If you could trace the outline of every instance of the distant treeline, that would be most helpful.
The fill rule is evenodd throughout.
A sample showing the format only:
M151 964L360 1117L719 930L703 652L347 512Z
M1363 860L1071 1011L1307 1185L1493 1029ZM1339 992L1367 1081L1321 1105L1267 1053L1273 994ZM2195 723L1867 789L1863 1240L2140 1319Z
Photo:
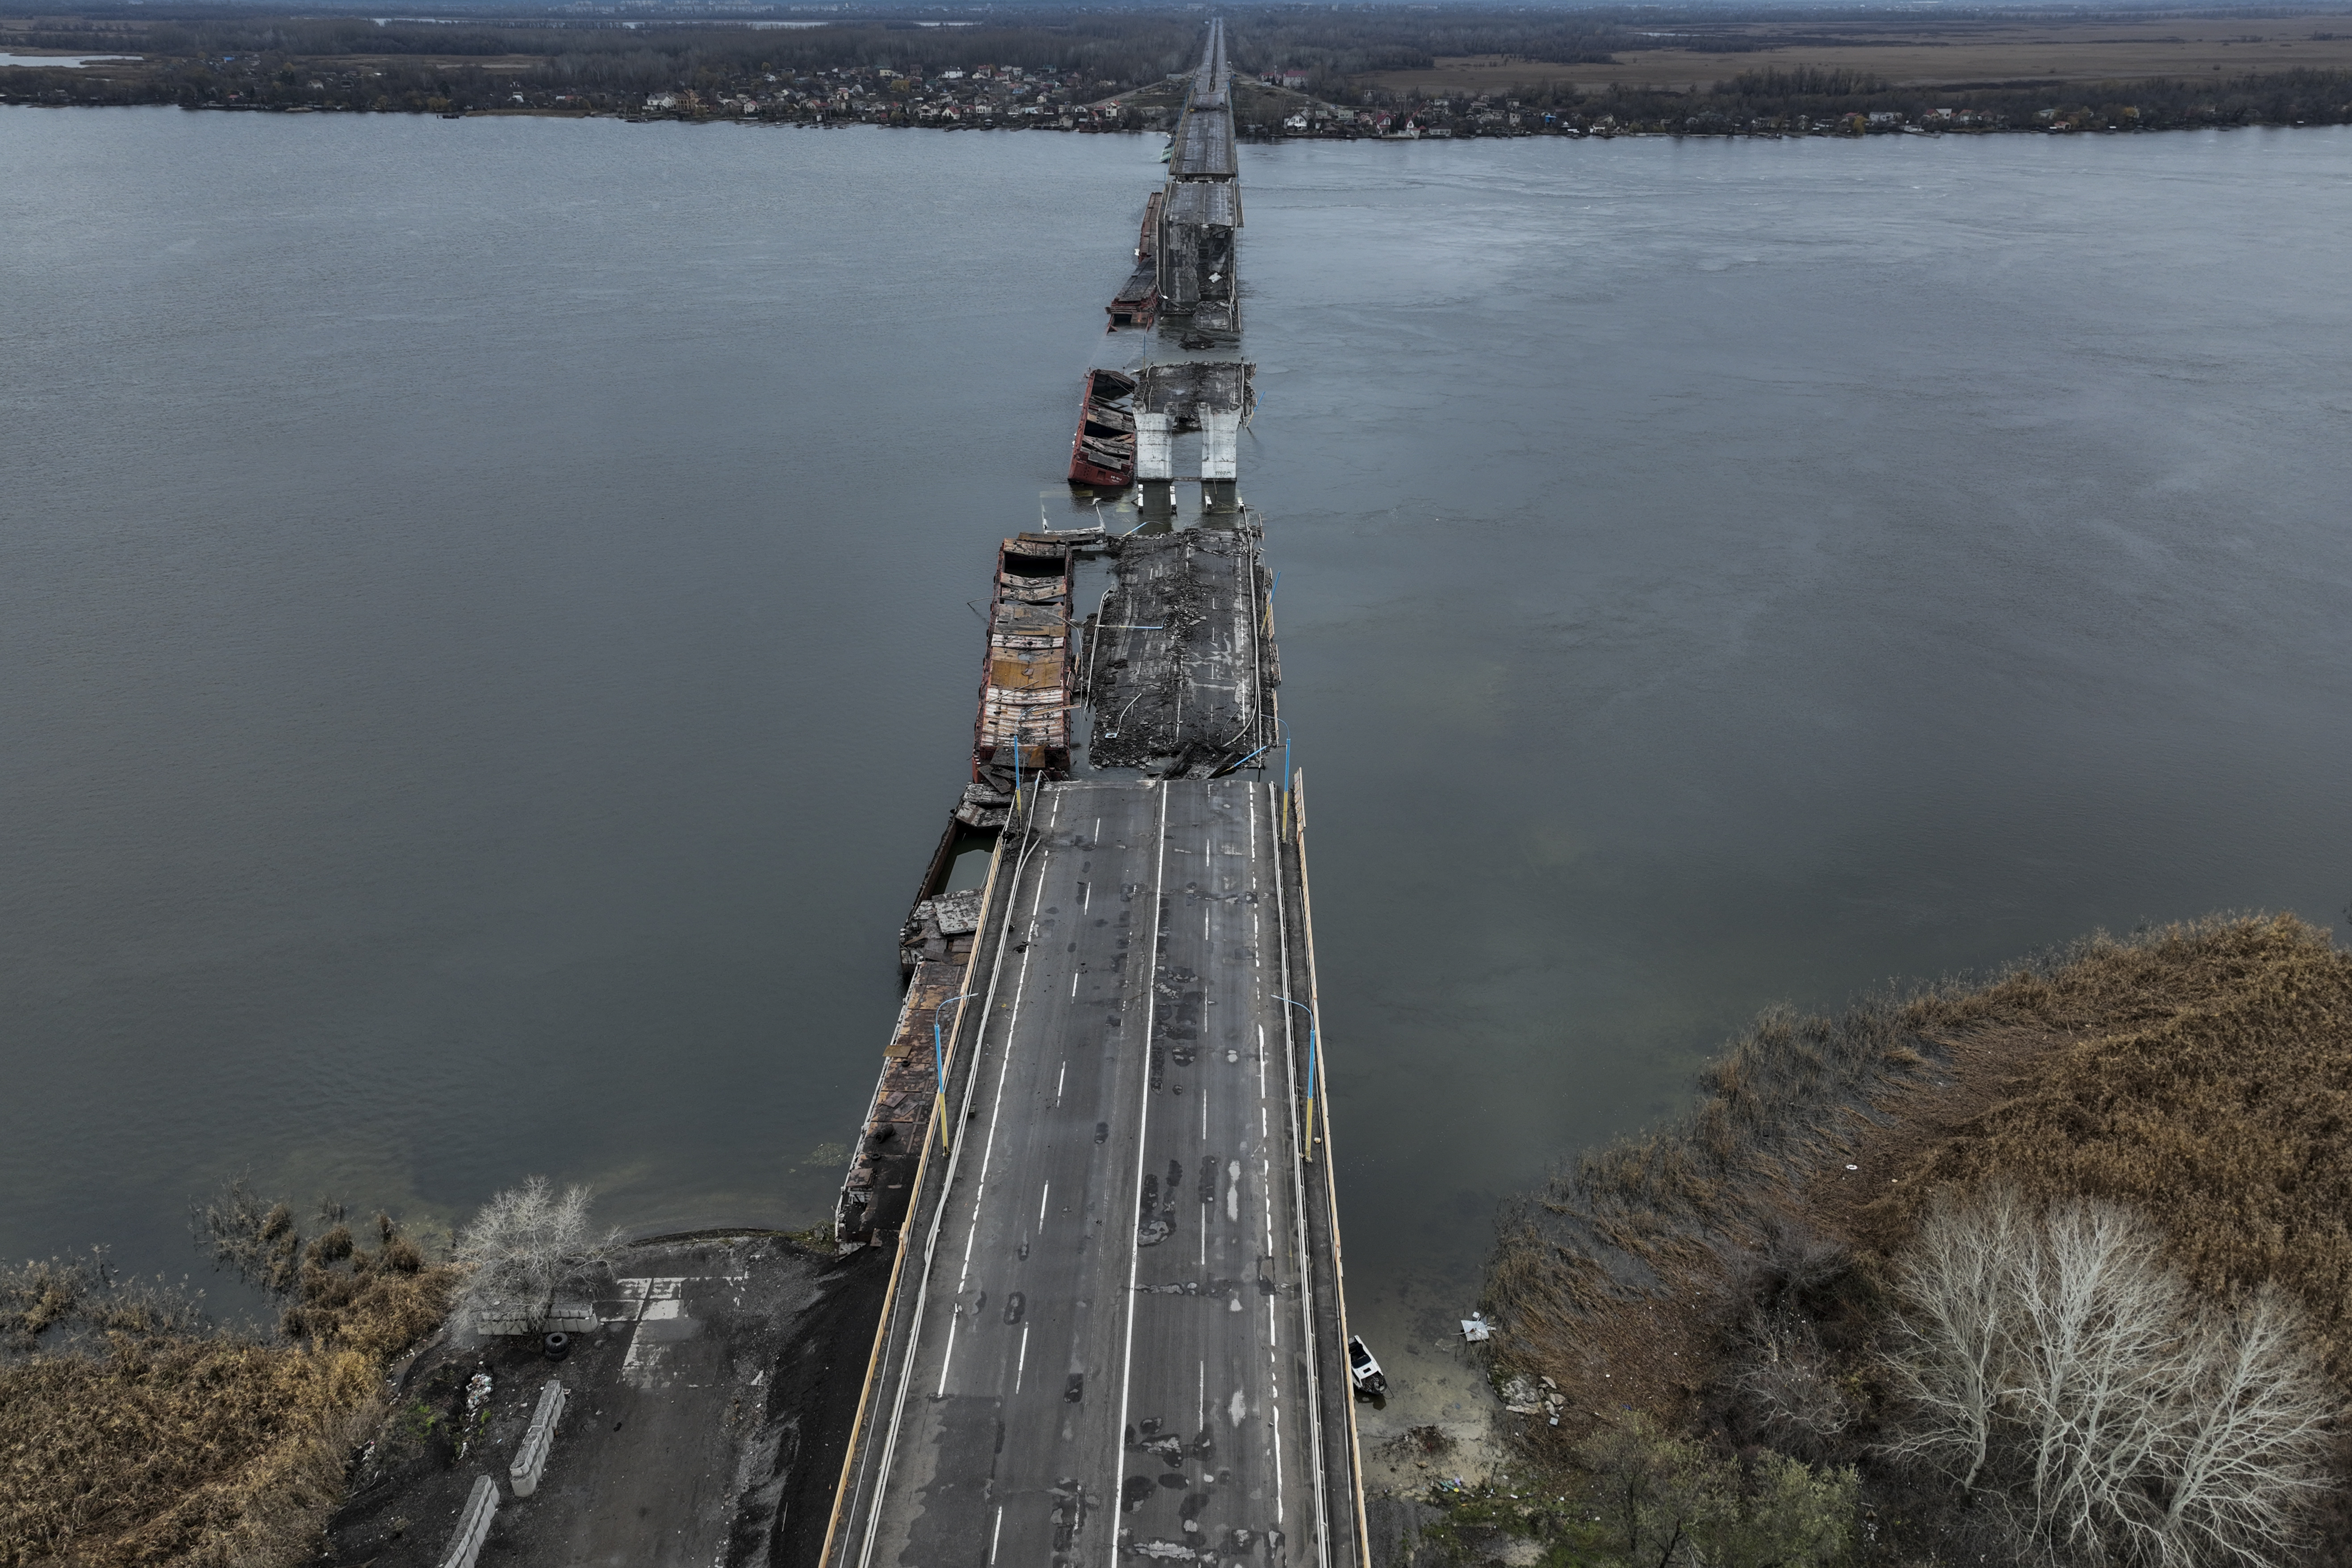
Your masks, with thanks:
M1745 72L1699 93L1614 87L1591 94L1546 87L1514 93L1527 108L1583 127L1607 117L1620 128L1720 135L1751 129L1840 126L1858 117L1864 124L1927 126L1948 118L1956 129L2176 129L2211 125L2352 123L2352 72L2316 70L2264 72L2227 79L2148 79L2093 83L1992 83L1973 87L1898 87L1863 72L1804 69Z
M872 16L812 26L509 16L442 24L177 8L44 16L10 29L0 3L0 46L142 55L137 64L0 71L0 98L42 102L434 112L500 108L635 113L675 95L677 113L753 112L769 119L852 118L896 123L974 121L922 110L973 102L976 68L998 67L987 96L1009 111L1003 67L1053 79L1025 103L1062 110L1163 83L1197 57L1200 19L1164 12L992 12L971 26ZM2352 121L2352 76L2314 70L2095 83L2032 79L1951 87L1900 87L1859 70L1751 69L1702 90L1509 84L1511 61L1528 61L1530 80L1564 63L1601 63L1670 29L1683 47L1722 52L1746 47L1737 15L1370 7L1335 11L1265 7L1229 13L1233 60L1244 78L1300 71L1308 95L1343 108L1312 119L1309 134L1368 134L1384 111L1402 110L1422 128L1462 135L1637 131L1695 134L1885 132L1925 124L1950 129L2150 129L2219 124ZM1487 92L1377 86L1372 73L1417 69L1458 55L1502 60ZM817 101L809 79L860 84L857 102Z
M94 19L69 28L53 22L37 32L0 34L0 45L142 54L158 76L257 61L268 68L366 58L373 68L385 69L387 58L499 58L498 79L523 77L525 89L561 84L639 93L706 87L756 74L802 75L846 68L932 74L950 68L1007 64L1081 76L1123 88L1154 82L1189 65L1200 44L1197 20L1162 14L1069 15L1037 23L947 26L890 21L840 23L811 27L755 27L739 24L660 25L578 20L543 23L499 20L456 25L377 23L363 17L290 17L262 13L155 21L144 25Z

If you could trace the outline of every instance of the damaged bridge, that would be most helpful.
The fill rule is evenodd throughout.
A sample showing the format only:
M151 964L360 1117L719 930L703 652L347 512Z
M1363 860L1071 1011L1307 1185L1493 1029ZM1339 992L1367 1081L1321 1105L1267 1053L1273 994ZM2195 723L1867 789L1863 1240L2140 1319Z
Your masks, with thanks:
M898 942L909 984L840 1204L839 1239L889 1250L892 1276L823 1551L827 1568L1201 1564L1205 1568L1369 1568L1315 956L1303 790L1279 742L1279 672L1263 522L1235 494L1252 368L1241 360L1181 360L1132 370L1138 527L1021 534L998 545L971 769ZM1231 242L1241 216L1222 23L1212 22L1150 231L1161 306L1200 329L1239 333ZM1187 522L1171 507L1178 437L1199 436L1202 508Z

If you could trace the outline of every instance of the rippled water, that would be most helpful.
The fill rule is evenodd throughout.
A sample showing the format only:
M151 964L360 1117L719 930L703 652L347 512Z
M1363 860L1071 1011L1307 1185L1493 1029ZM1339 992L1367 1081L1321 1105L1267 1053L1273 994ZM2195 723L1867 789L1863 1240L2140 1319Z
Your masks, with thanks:
M0 1256L109 1241L135 1268L187 1268L184 1202L231 1173L446 1220L527 1170L598 1184L607 1218L642 1227L820 1217L895 1010L894 932L961 776L990 541L1067 502L1056 482L1076 387L1158 164L1153 139L0 109L1 500ZM1295 757L1304 768L1353 1308L1393 1341L1469 1302L1496 1197L1677 1104L1695 1063L1760 1005L1826 1005L1881 978L1977 965L2086 930L2256 905L2334 920L2349 896L2351 307L2337 274L2352 214L2352 132L2314 130L2122 138L1282 146L1245 154L1247 351L1262 368L1243 489L1268 517Z

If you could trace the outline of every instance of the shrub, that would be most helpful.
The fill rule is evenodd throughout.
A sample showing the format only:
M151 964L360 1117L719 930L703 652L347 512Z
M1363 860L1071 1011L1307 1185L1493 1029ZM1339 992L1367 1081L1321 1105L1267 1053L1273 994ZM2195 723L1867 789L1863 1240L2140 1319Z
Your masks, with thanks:
M1853 1541L1858 1480L1853 1469L1815 1469L1785 1456L1765 1453L1745 1467L1669 1436L1646 1417L1634 1414L1621 1426L1597 1434L1578 1447L1577 1457L1586 1475L1584 1520L1568 1531L1573 1561L1601 1568L1823 1568L1841 1560Z
M557 1194L543 1177L533 1175L518 1187L498 1193L460 1233L455 1251L457 1263L473 1270L467 1293L469 1305L478 1308L494 1302L511 1304L543 1322L557 1290L579 1279L603 1263L620 1236L617 1231L593 1236L588 1226L589 1187L576 1184Z

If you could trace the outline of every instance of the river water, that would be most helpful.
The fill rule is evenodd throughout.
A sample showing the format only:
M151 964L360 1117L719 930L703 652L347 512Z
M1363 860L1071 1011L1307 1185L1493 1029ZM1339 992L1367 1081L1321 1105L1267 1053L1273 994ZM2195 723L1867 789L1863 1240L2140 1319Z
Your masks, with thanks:
M896 1007L895 929L962 774L990 542L1069 505L1057 483L1076 388L1158 165L1151 139L0 109L0 1257L107 1244L133 1269L190 1270L184 1205L229 1175L447 1223L526 1172L596 1184L604 1219L640 1228L823 1216ZM1304 771L1352 1308L1380 1334L1417 1338L1471 1300L1496 1203L1563 1158L1679 1106L1695 1065L1760 1005L1827 1006L1883 978L1973 967L2088 930L2262 906L2335 921L2350 895L2352 304L2352 132L2312 130L2117 138L1280 146L1244 154L1247 352L1261 366L1243 490L1267 516L1295 759Z

